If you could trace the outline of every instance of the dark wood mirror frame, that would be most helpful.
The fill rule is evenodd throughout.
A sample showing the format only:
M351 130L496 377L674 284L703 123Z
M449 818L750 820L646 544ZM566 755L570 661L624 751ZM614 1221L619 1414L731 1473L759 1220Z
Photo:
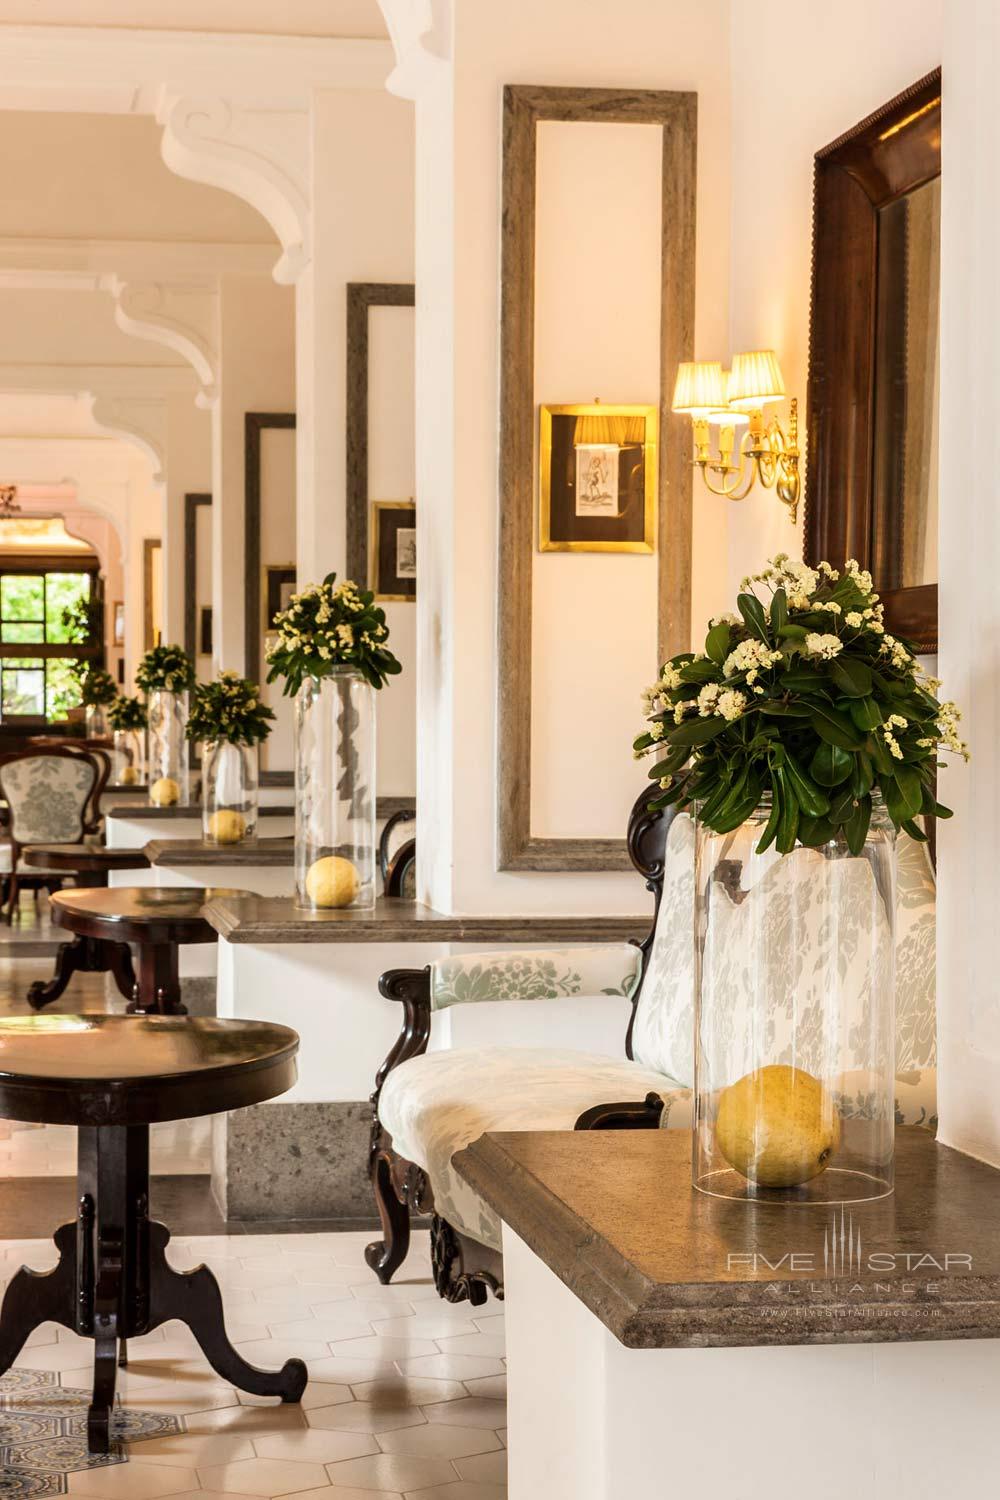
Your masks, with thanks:
M815 155L805 528L805 556L812 563L825 558L836 564L852 556L872 571L877 584L893 577L901 543L901 517L877 517L875 504L876 348L880 318L892 315L876 301L879 209L941 175L941 69L936 69ZM937 650L937 583L906 588L880 587L887 627L927 651Z

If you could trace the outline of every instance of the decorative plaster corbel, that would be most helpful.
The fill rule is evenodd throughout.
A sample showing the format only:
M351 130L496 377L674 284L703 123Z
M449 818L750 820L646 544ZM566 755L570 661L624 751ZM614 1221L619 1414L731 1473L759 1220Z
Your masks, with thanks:
M127 282L115 275L102 278L102 286L113 295L115 306L114 315L117 326L128 335L158 343L181 355L194 369L201 387L195 399L199 408L210 408L217 399L218 373L217 341L218 293L215 287L154 282Z
M103 394L94 394L90 396L92 418L98 427L127 441L144 453L153 466L152 481L154 485L163 485L165 481L164 469L167 438L167 424L166 407L163 401Z
M309 120L307 103L301 110L290 108L252 108L217 98L201 98L164 92L157 110L157 120L164 127L160 151L167 166L180 176L229 191L248 202L269 222L284 251L273 270L274 279L280 284L293 285L309 261Z
M385 19L397 64L386 82L387 91L399 97L416 101L425 82L440 75L440 65L449 60L452 13L452 0L379 0L379 5Z

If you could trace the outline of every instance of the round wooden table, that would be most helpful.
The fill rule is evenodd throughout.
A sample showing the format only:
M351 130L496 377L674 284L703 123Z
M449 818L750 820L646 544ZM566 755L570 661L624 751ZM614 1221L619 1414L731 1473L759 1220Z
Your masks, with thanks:
M123 943L79 935L62 946L57 955L54 975L50 981L35 980L29 988L27 1000L34 1009L41 1009L61 996L73 974L79 972L97 973L110 972L124 998L132 1000L136 983L129 948ZM28 866L58 871L76 877L85 876L90 888L107 888L110 871L126 871L149 868L149 861L140 849L110 849L103 846L86 844L31 845L23 851L22 859Z
M11 1368L31 1332L44 1322L55 1322L95 1341L94 1393L87 1420L90 1451L108 1453L117 1366L127 1362L126 1342L176 1318L189 1326L211 1366L221 1378L247 1392L297 1403L308 1380L304 1362L290 1358L278 1373L265 1372L247 1363L232 1346L225 1331L221 1293L213 1275L204 1265L182 1274L167 1263L168 1228L149 1218L149 1124L246 1107L280 1095L295 1082L299 1038L290 1028L256 1021L90 1015L7 1018L0 1020L0 1117L34 1123L72 1124L78 1128L77 1219L55 1230L59 1264L47 1274L21 1268L9 1283L0 1312L0 1375Z
M178 968L178 944L217 942L218 934L202 916L202 907L216 896L243 895L247 893L219 888L189 887L72 888L58 892L51 899L52 921L84 938L95 939L111 945L135 944L138 950L137 972L127 1008L127 1014L186 1015L186 1009L181 1001Z

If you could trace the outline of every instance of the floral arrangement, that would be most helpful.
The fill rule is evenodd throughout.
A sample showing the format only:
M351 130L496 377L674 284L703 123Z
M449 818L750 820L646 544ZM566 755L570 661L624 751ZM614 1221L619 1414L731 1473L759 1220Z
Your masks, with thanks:
M191 658L178 644L155 645L145 653L139 664L135 677L137 687L146 694L158 690L166 690L173 693L181 693L194 687L196 679L194 665Z
M719 834L734 830L770 792L770 814L757 848L761 853L773 842L781 854L800 844L815 848L842 833L853 855L862 851L871 819L873 794L880 793L893 825L921 841L925 836L915 820L922 813L951 816L934 798L938 747L969 757L960 735L958 707L935 696L941 683L922 672L911 645L887 633L870 574L851 560L840 573L824 561L814 569L779 553L762 572L743 580L737 600L739 614L712 619L703 653L674 655L643 699L648 728L634 742L637 758L664 752L649 772L661 789L649 806L695 806L701 822Z
M82 704L89 707L96 706L105 706L113 703L117 695L117 688L110 674L105 669L89 665L80 677L80 691Z
M145 706L138 697L119 696L109 705L108 718L113 731L141 731L147 727L147 715Z
M189 740L210 743L225 741L234 744L253 745L268 738L275 715L272 710L260 701L258 685L232 671L223 671L215 681L196 686L185 735Z
M350 579L336 585L336 574L330 573L321 584L311 584L291 597L288 609L276 615L277 637L266 652L270 668L268 682L284 677L284 694L296 694L306 676L320 679L345 666L355 667L375 690L383 687L388 677L400 673L401 665L385 644L389 634L383 610L374 605L374 593L362 590Z

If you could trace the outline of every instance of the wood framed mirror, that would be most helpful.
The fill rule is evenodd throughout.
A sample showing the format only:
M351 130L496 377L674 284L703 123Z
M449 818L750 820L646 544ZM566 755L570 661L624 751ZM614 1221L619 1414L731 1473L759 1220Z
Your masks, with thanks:
M836 566L852 556L869 569L884 603L886 628L929 653L937 649L937 578L940 177L941 167L941 72L938 68L815 155L805 528L805 556L813 564L824 557Z

